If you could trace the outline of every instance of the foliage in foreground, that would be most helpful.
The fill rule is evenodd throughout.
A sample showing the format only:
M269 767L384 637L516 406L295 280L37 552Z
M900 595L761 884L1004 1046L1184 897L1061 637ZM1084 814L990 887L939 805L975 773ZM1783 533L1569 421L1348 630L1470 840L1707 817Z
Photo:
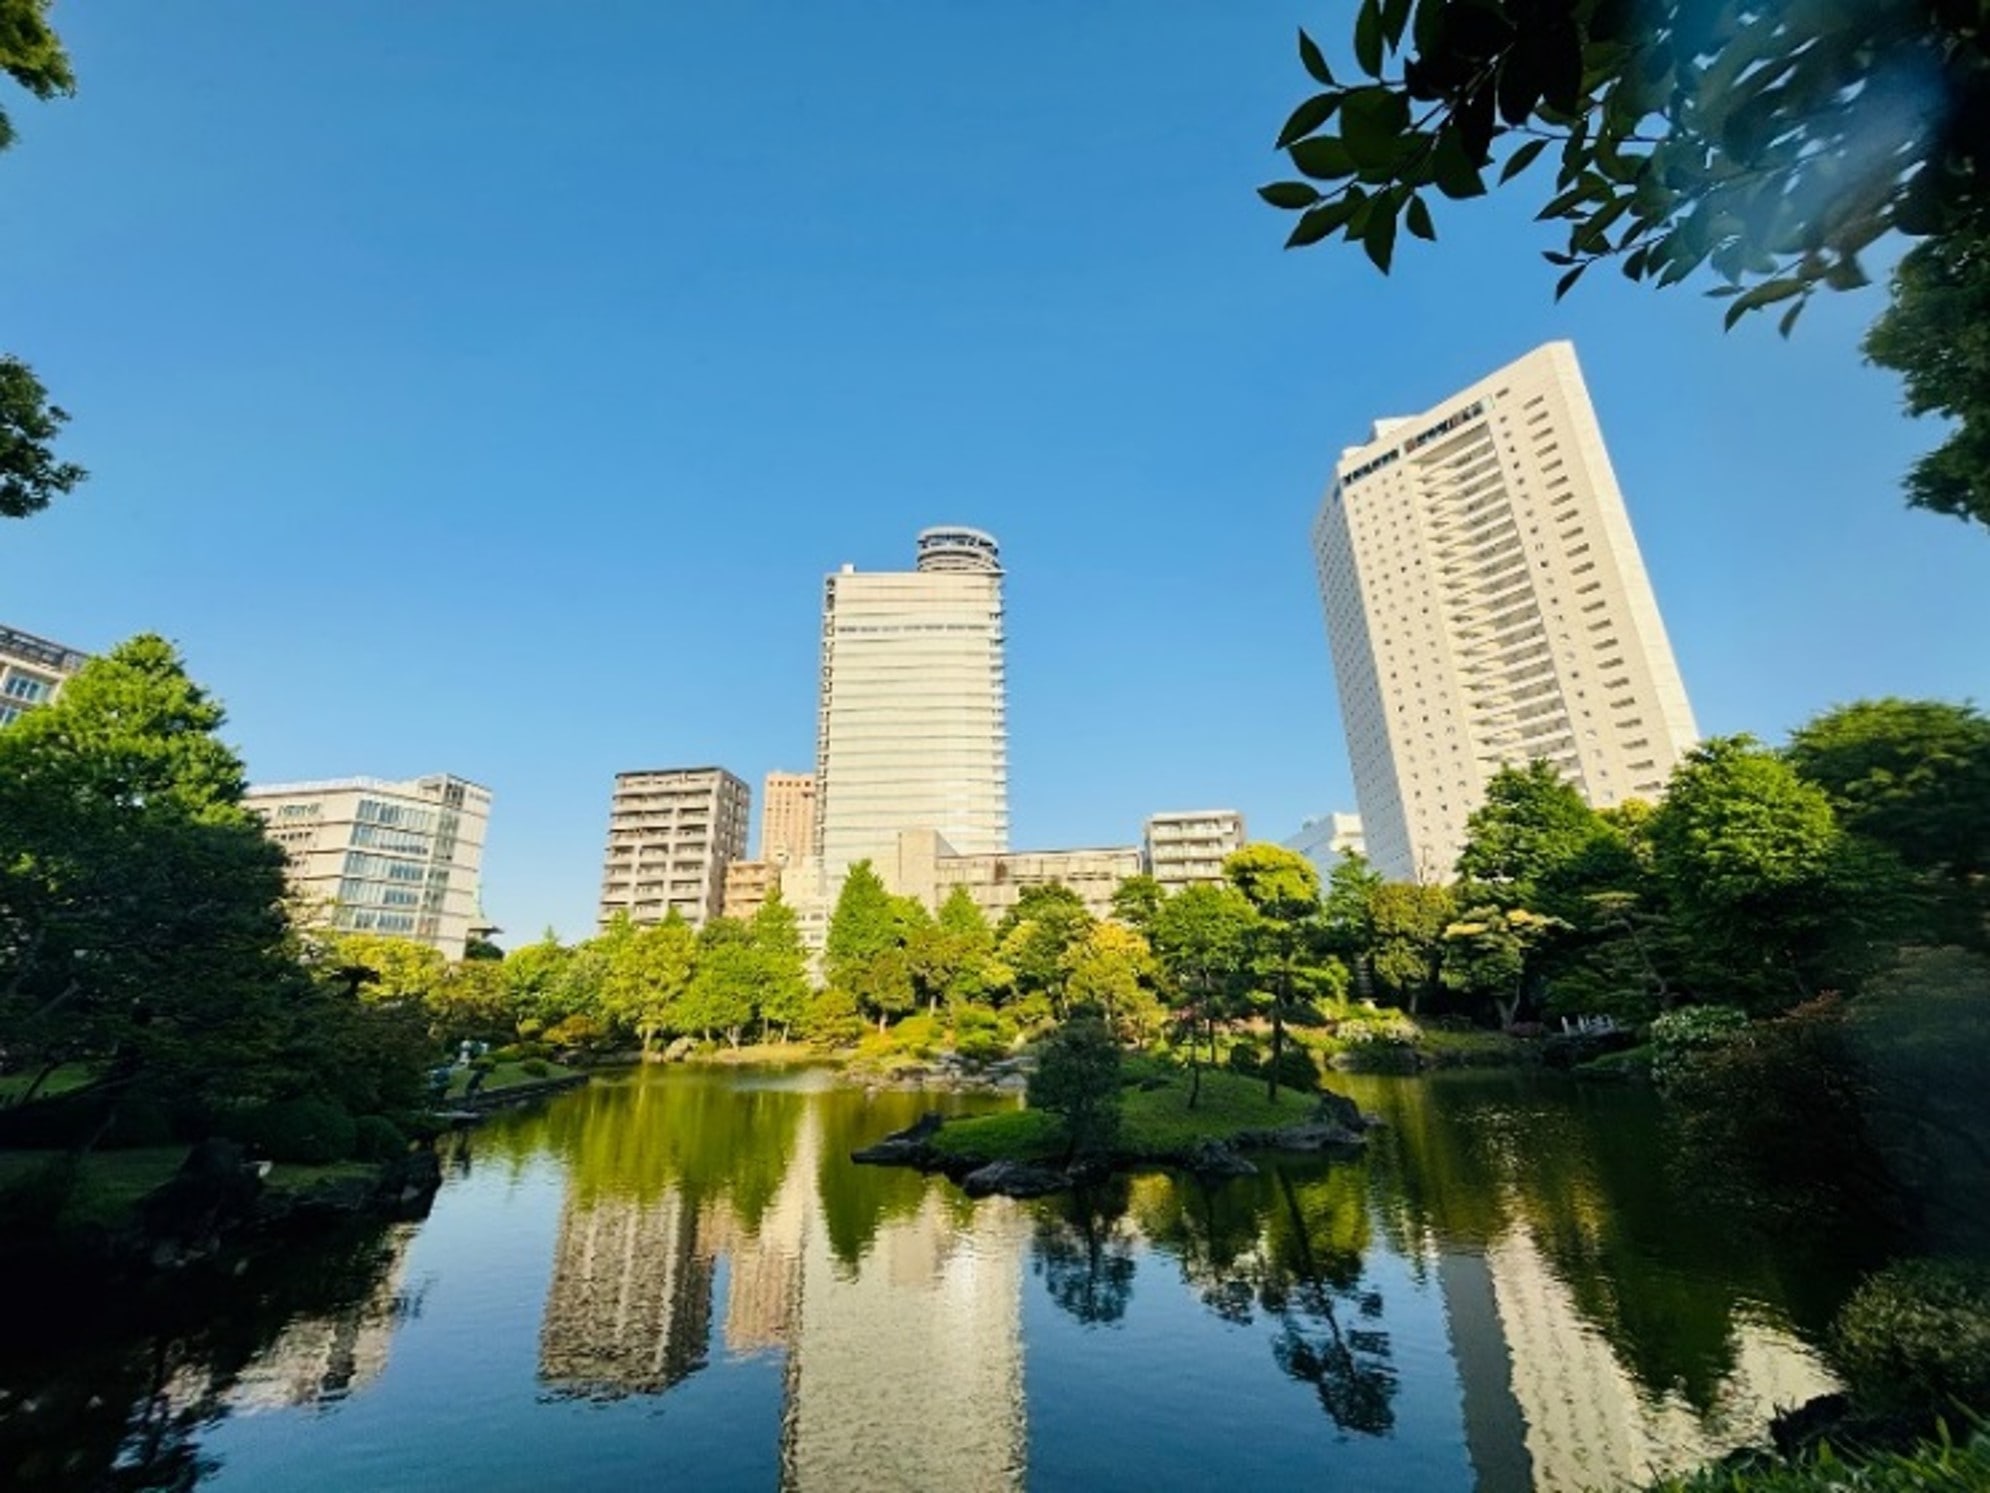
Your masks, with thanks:
M1715 1465L1688 1476L1668 1478L1652 1485L1651 1493L1979 1493L1990 1484L1990 1437L1980 1432L1961 1443L1938 1438L1909 1451L1882 1453L1854 1459L1824 1447L1795 1459L1740 1467Z
M1866 1280L1841 1309L1833 1329L1832 1358L1861 1402L1876 1409L1941 1412L1955 1405L1990 1406L1990 1264L1973 1260L1928 1259L1897 1262Z

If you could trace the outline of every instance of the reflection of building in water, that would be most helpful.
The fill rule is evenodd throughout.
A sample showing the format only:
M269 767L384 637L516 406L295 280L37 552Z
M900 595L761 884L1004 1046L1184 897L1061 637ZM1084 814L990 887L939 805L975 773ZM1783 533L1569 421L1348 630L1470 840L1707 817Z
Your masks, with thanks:
M273 1342L241 1371L225 1400L234 1410L249 1412L306 1406L341 1399L376 1379L384 1369L400 1313L407 1253L417 1225L405 1224L387 1230L382 1241L391 1259L367 1295L342 1312L297 1318L288 1323Z
M977 1206L971 1232L950 1214L939 1185L929 1185L915 1214L886 1221L854 1273L839 1269L822 1228L807 1241L800 1318L790 1357L783 1437L783 1487L798 1490L884 1489L937 1490L1015 1488L1022 1484L1026 1448L1019 1304L1028 1227L1015 1203L994 1198Z
M728 1263L723 1332L727 1351L742 1355L785 1346L790 1342L801 1291L803 1244L813 1206L820 1141L811 1108L802 1118L796 1147L775 1197L752 1231L725 1205L709 1211L701 1227L701 1242L711 1252L725 1254Z
M1440 1260L1446 1309L1464 1392L1467 1441L1483 1493L1533 1488L1553 1493L1642 1484L1660 1475L1688 1468L1759 1438L1771 1416L1836 1387L1809 1350L1787 1332L1761 1320L1736 1319L1734 1362L1709 1413L1698 1413L1675 1390L1656 1396L1641 1391L1602 1333L1582 1318L1573 1295L1525 1228L1516 1225L1480 1256L1446 1253Z
M601 1397L660 1392L706 1363L711 1310L712 1258L699 1249L695 1212L672 1190L653 1200L600 1196L581 1202L570 1195L562 1214L551 1284L540 1332L539 1379L561 1393Z

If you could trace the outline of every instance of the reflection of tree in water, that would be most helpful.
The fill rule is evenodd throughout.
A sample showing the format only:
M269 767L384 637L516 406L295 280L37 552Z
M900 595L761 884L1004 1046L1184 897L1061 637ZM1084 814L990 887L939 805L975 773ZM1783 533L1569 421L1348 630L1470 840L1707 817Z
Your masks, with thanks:
M1178 1178L1141 1215L1146 1233L1180 1260L1185 1280L1197 1290L1205 1306L1225 1320L1244 1326L1265 1313L1279 1328L1271 1350L1282 1371L1315 1387L1325 1412L1343 1431L1384 1436L1394 1428L1394 1402L1399 1382L1389 1335L1380 1325L1384 1302L1378 1292L1363 1287L1362 1257L1368 1238L1365 1170L1355 1165L1331 1165L1321 1169L1281 1162L1255 1177L1211 1187Z
M1131 1191L1125 1177L1113 1177L1098 1187L1075 1190L1040 1204L1034 1227L1035 1267L1054 1303L1086 1326L1113 1324L1125 1316L1135 1275L1134 1232L1125 1219Z
M371 1324L383 1331L413 1304L397 1294L381 1294L412 1231L373 1229L319 1245L273 1251L251 1258L240 1276L193 1272L123 1294L83 1287L46 1293L63 1304L58 1320L31 1323L32 1307L16 1312L0 1342L0 1486L26 1493L108 1489L124 1493L185 1493L214 1471L215 1460L200 1453L199 1435L240 1400L243 1387L285 1343L315 1338L345 1344ZM319 1374L304 1376L314 1395L339 1393L351 1380L351 1364L334 1351Z

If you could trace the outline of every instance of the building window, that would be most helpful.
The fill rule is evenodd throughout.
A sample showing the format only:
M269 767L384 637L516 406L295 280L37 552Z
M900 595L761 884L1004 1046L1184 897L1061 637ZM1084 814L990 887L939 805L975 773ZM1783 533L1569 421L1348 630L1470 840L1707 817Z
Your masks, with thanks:
M40 703L47 699L53 687L54 681L46 678L17 670L9 675L0 690L7 698L31 704Z

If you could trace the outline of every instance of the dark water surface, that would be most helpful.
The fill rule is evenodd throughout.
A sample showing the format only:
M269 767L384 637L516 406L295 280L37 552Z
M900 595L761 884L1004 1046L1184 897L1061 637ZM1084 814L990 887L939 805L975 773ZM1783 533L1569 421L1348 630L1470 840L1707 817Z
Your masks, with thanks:
M0 1389L1 1483L30 1488L177 1487L219 1490L630 1489L1338 1488L1428 1490L1619 1488L1759 1437L1770 1413L1832 1387L1809 1344L1846 1289L1844 1273L1736 1244L1668 1184L1656 1105L1648 1093L1508 1074L1335 1080L1387 1123L1365 1160L1266 1162L1261 1175L1209 1187L1162 1173L1123 1178L1089 1197L971 1203L944 1179L850 1165L848 1152L912 1120L935 1100L838 1088L817 1070L742 1074L681 1068L615 1075L469 1136L428 1221L350 1240L253 1272L200 1320L88 1345Z

